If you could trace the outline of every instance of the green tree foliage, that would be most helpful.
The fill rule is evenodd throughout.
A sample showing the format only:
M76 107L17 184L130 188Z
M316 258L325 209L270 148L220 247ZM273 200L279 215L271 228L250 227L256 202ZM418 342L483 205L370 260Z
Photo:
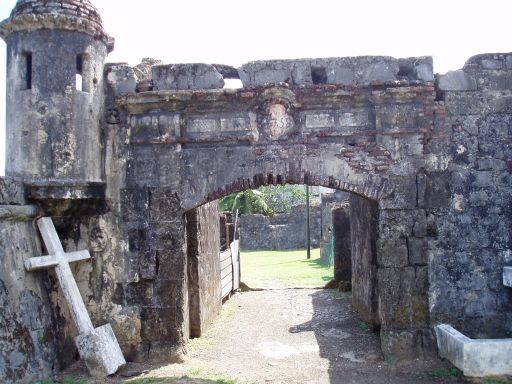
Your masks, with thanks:
M265 198L265 196L260 190L249 190L251 189L230 195L221 200L219 206L222 211L230 211L234 213L238 210L239 214L251 214L258 213L270 216L274 214L273 210Z
M301 185L278 185L276 186L273 185L261 187L259 190L265 195L266 200L276 213L287 213L291 211L293 207L306 204L306 195L305 186Z
M230 195L220 201L220 210L229 211L235 213L238 208L240 214L258 213L271 216L275 213L288 213L296 206L306 204L306 195L305 186L301 185L273 185L261 187L257 190L248 190Z

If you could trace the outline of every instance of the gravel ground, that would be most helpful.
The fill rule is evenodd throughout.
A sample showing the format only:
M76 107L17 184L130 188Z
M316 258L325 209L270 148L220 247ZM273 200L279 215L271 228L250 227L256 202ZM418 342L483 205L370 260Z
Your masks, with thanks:
M224 306L223 311L204 337L190 341L188 354L184 363L155 367L131 364L123 371L144 371L138 378L192 376L203 377L208 380L180 380L176 383L214 383L216 378L235 379L240 383L365 383L371 384L458 383L466 383L463 378L449 376L450 365L437 359L429 361L414 361L400 365L384 360L380 352L378 335L370 331L360 320L350 304L350 295L331 290L315 289L276 289L235 294ZM125 380L120 375L103 382L117 383Z

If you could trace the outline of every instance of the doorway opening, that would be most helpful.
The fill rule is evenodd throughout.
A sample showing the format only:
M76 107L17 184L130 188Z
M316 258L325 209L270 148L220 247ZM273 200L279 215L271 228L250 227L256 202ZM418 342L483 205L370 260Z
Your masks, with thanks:
M305 185L283 185L282 188L265 187L255 190L248 189L202 205L186 213L187 229L187 242L190 338L200 337L219 313L223 302L237 292L266 289L313 288L336 289L351 295L352 304L370 330L379 330L376 289L377 281L376 247L377 203L352 193L318 187L311 188L309 206L305 199ZM309 210L310 259L307 250L307 220Z

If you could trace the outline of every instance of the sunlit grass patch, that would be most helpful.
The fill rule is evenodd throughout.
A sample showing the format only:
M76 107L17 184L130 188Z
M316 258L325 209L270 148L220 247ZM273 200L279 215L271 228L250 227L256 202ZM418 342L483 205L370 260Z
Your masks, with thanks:
M288 286L302 287L315 286L315 287L322 286L333 278L333 268L322 263L319 249L313 249L311 252L311 259L307 259L306 250L256 251L241 251L241 261L242 281L252 288L269 285L273 282Z

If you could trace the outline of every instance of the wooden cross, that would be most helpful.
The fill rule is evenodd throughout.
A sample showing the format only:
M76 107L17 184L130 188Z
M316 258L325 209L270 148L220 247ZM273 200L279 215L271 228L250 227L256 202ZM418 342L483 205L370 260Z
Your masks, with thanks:
M38 220L37 224L49 255L40 257L34 257L25 261L25 267L27 271L32 271L54 267L57 278L59 282L73 318L80 334L85 334L95 330L89 316L75 280L69 265L69 263L90 259L90 255L87 250L68 253L64 252L57 233L51 218L46 217Z

